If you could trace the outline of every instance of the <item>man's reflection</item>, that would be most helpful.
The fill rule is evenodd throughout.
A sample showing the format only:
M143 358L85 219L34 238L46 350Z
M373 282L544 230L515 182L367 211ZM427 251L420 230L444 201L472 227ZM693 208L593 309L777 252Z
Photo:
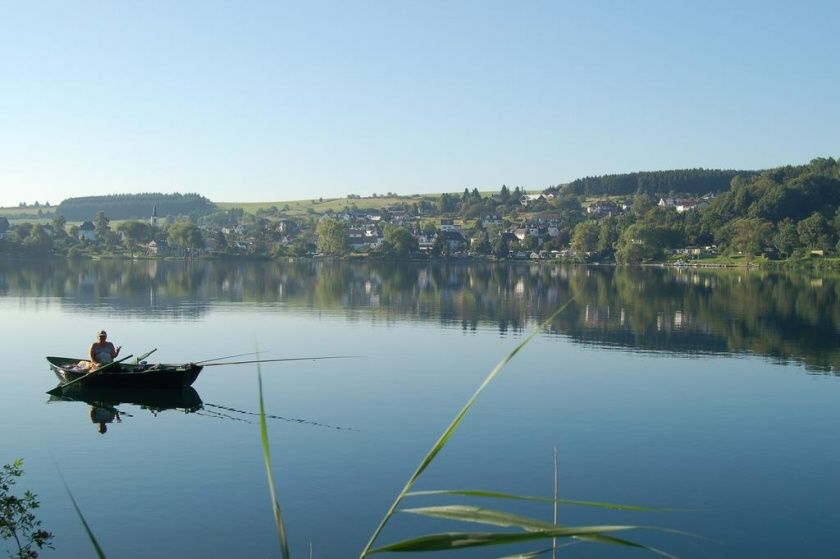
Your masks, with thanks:
M91 421L98 424L98 432L104 435L107 431L107 424L115 421L119 423L121 420L120 413L115 407L104 404L97 403L91 404L90 415Z

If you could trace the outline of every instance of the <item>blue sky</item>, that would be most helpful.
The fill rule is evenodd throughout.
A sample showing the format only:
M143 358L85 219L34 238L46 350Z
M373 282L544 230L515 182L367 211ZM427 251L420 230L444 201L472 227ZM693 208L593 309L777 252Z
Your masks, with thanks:
M188 1L0 2L0 206L36 201L56 203L69 196L132 192L198 192L216 201L264 201L392 192L405 194L521 186L533 191L587 175L691 167L755 169L840 155L840 2L525 1L239 2Z

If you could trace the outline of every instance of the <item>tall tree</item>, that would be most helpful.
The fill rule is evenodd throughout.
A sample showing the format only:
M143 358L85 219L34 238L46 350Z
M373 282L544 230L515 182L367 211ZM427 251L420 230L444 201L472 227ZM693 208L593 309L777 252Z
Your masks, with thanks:
M39 254L45 254L49 252L53 245L52 237L47 232L45 227L40 224L35 224L29 234L26 238L23 243L29 250Z
M133 221L126 221L117 225L117 231L123 234L124 244L132 256L139 241L147 240L150 233L151 226L147 222Z
M753 256L769 245L772 238L773 227L769 221L757 218L744 218L731 221L715 233L717 241L726 245L732 250L743 253L747 260L751 260Z
M58 237L64 237L67 235L66 230L66 218L60 214L56 214L53 218L51 223L54 234Z
M773 238L773 244L780 254L786 257L790 257L793 253L794 249L801 246L796 226L792 219L786 218L778 223L776 232Z
M196 249L204 246L203 237L200 229L194 224L187 222L179 222L168 228L167 237L172 243L185 248L185 256L192 253Z
M811 216L800 221L797 225L797 230L801 244L807 248L822 249L829 248L830 244L829 230L826 222L821 214L814 212Z
M343 255L348 252L348 226L342 222L332 218L323 218L318 222L315 232L317 239L317 245L318 251L324 254L336 256Z
M110 219L106 215L104 211L100 211L96 213L93 222L98 238L103 240L107 237L110 230Z
M407 257L417 252L418 248L417 240L406 228L394 225L388 224L385 227L383 237L383 245L382 252L389 256L401 258Z
M444 192L440 197L438 203L440 213L451 213L457 211L457 199L453 196Z
M503 203L507 203L511 196L510 191L507 186L503 184L500 191L500 199Z
M597 250L600 228L597 222L593 221L585 221L576 226L573 233L571 243L571 248L581 257Z

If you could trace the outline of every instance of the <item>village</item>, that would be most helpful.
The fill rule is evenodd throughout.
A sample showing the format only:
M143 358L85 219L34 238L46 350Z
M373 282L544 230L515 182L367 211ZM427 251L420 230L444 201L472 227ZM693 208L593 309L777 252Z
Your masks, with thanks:
M549 192L511 196L506 200L465 192L459 201L456 195L442 195L440 200L400 201L377 208L359 208L367 199L356 197L341 211L310 212L291 216L275 207L259 208L251 214L235 206L198 217L160 215L154 204L147 219L111 221L103 210L91 219L68 225L60 214L42 223L25 222L12 224L0 217L0 239L27 247L60 254L64 246L70 256L97 255L141 257L212 257L235 256L267 257L282 256L313 257L331 256L423 258L436 257L532 260L551 259L587 260L598 250L598 239L587 239L586 230L612 223L633 212L634 197L622 199L595 199L583 205L578 197ZM657 203L648 196L646 211L670 212L679 215L707 207L714 196L710 193L698 198L660 197ZM674 247L668 252L693 256L713 251L714 247ZM447 206L449 212L441 214L441 208Z

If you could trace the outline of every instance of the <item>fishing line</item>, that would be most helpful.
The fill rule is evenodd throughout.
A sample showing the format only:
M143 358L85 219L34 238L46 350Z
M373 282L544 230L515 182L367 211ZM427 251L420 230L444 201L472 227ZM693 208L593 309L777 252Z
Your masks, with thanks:
M266 414L264 417L279 420L291 423L304 424L337 430L360 432L359 430L349 427L336 426L299 418L291 418L280 416ZM205 407L211 407L251 416L259 416L259 413L251 412L225 406L204 403Z

